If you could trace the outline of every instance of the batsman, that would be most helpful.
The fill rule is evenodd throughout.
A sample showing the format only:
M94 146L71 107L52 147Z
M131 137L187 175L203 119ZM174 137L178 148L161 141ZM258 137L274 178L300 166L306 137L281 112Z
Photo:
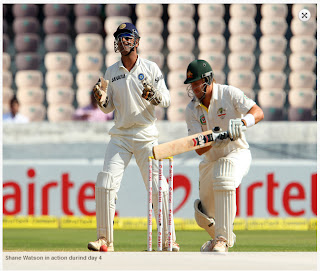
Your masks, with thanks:
M162 74L156 63L140 58L137 53L140 40L139 32L132 23L121 23L114 34L114 51L121 54L121 60L108 67L104 77L99 80L92 90L101 110L106 113L115 111L115 124L109 132L111 138L106 151L103 169L98 175L95 187L96 214L97 226L97 240L88 243L88 250L99 251L102 245L107 247L107 251L114 251L113 224L115 213L116 200L124 172L134 154L145 185L148 188L149 170L147 165L149 156L152 156L152 147L158 144L158 131L155 124L156 120L155 106L165 107L170 106L170 96ZM164 181L163 192L163 250L168 250L168 203L168 184ZM158 189L158 167L155 163L152 188L154 192L152 200L155 216L158 217L158 203L157 199ZM179 245L173 241L173 251L179 251ZM131 176L131 182L136 182L137 176ZM175 242L175 231L172 238Z
M229 138L218 139L211 145L195 150L198 155L203 155L203 159L200 163L199 168L199 195L200 199L195 200L194 204L195 214L195 219L198 225L206 230L212 239L203 244L200 251L207 252L227 252L229 247L233 247L236 240L236 236L233 232L233 225L236 213L236 189L240 184L244 176L248 173L252 158L250 150L243 131L253 126L263 119L264 115L261 109L254 101L250 99L239 89L233 86L217 84L214 78L214 74L210 65L204 60L194 60L189 65L187 69L185 84L190 84L187 88L188 93L192 98L186 109L186 119L189 135L206 131L215 127L219 127L223 131L228 131Z

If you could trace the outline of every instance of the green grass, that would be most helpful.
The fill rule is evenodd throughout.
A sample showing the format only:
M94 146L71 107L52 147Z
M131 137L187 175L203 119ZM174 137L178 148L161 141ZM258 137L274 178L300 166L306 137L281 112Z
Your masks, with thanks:
M87 242L95 240L96 234L96 230L74 229L3 229L3 251L88 251L87 246ZM236 231L237 241L234 247L229 250L235 252L273 252L280 251L289 252L296 251L313 252L317 251L317 231ZM147 235L146 231L130 231L118 230L114 232L115 248L116 251L141 251L146 250L147 240ZM195 252L199 251L202 244L206 241L210 239L208 234L204 231L176 231L177 241L180 244L181 252ZM156 249L156 233L154 230L153 235L153 248Z

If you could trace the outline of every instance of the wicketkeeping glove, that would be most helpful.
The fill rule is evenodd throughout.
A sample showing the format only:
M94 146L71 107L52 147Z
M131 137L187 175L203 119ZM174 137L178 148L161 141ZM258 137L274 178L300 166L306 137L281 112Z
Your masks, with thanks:
M158 91L156 90L154 86L149 83L148 83L146 79L145 79L141 81L143 85L144 89L143 90L142 97L151 103L151 104L156 105L160 104L162 100L162 94Z
M107 90L109 82L109 80L106 80L102 77L100 77L98 82L95 84L93 88L94 96L98 104L102 107L106 107L108 103Z
M243 133L246 129L246 127L243 122L242 122L240 118L236 118L238 119L231 119L229 122L228 130L229 136L230 137L232 141L237 140L237 139L242 137Z

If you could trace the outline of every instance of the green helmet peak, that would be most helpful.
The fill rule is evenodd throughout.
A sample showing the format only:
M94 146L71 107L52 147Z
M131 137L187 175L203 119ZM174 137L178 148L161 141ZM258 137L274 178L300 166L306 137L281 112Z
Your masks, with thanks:
M210 65L207 61L203 60L194 60L188 65L187 72L187 77L185 81L184 80L184 84L188 84L196 81L203 78L205 79L207 84L210 85L212 82L213 77L213 73L212 69Z

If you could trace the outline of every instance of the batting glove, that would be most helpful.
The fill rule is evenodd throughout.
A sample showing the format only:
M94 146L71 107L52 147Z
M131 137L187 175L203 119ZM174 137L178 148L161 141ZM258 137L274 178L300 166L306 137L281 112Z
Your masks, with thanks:
M156 90L154 86L147 82L145 78L142 82L144 88L143 90L142 97L148 101L152 104L156 106L156 105L160 104L162 100L162 96L160 92Z
M229 136L232 141L236 140L242 137L243 136L243 132L246 128L246 127L240 118L236 118L238 119L231 119L229 122L228 130Z
M102 77L100 77L98 82L95 84L93 88L94 96L97 102L100 106L101 107L106 107L108 102L107 91L109 80L106 80Z
M218 127L216 127L213 129L214 135L215 133L217 137L212 145L212 146L216 148L222 148L228 145L231 141L229 137L227 132L222 132L222 129Z

